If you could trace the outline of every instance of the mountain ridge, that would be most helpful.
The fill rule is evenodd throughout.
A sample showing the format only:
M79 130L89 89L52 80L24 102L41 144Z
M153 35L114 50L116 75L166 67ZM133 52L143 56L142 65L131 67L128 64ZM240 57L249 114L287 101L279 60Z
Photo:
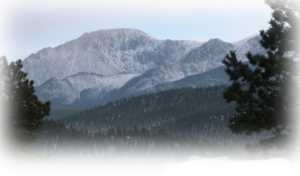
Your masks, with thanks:
M264 53L265 51L259 45L260 36L249 37L240 41L237 45L217 39L211 39L207 42L183 40L157 39L137 29L122 29L101 30L83 34L77 39L65 43L54 48L45 48L26 58L23 63L23 71L27 72L29 79L34 80L36 89L36 94L44 101L48 100L63 104L71 104L81 99L80 95L87 90L93 90L95 94L89 97L100 97L112 90L121 88L130 80L137 76L144 76L132 87L127 90L133 94L145 90L154 88L156 85L170 83L184 78L188 76L203 73L223 65L221 61L230 50L235 50L239 58L245 61L246 58L244 54L248 51L255 53ZM115 79L115 83L108 84L109 80L103 81L100 75L111 77L120 75L120 79ZM86 77L77 75L80 73L85 73ZM143 74L151 70L151 74ZM59 96L59 100L54 100ZM97 84L102 81L103 84Z

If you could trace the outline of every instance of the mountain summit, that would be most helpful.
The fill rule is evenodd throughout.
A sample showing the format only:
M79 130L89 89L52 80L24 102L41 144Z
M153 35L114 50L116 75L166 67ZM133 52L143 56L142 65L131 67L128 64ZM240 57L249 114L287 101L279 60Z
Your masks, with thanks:
M152 88L156 85L161 84L168 83L182 79L188 76L205 72L222 65L221 61L230 50L236 50L239 58L245 59L244 53L249 50L253 52L261 53L265 51L259 45L260 36L256 36L248 38L239 42L231 43L225 42L219 39L212 39L206 42L182 40L164 40L155 38L137 29L111 29L107 30L101 30L84 34L77 39L65 43L54 48L45 48L26 58L23 63L23 71L28 72L28 78L35 81L36 92L42 100L48 100L62 104L71 104L82 100L97 99L101 99L111 91L119 89L130 82L131 86L127 86L126 93L134 94L143 90ZM131 80L137 80L134 84Z

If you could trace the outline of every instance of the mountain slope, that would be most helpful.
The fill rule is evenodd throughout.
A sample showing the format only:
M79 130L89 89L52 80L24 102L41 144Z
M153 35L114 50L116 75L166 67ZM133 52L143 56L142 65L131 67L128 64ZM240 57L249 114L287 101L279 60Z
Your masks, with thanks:
M129 74L110 76L104 76L96 74L88 73L79 73L74 75L73 75L61 80L54 78L50 79L36 89L36 93L44 99L51 99L52 102L58 102L62 104L68 104L72 103L76 101L81 101L81 99L94 98L93 96L90 97L82 96L82 91L89 89L92 87L97 87L95 94L99 95L99 96L114 89L118 88L122 86L129 80L138 75L136 74Z
M80 102L103 102L112 91L120 89L129 81L134 79L135 83L129 82L132 87L127 86L126 90L122 96L133 94L137 94L156 90L155 86L163 84L169 84L192 75L203 73L223 65L221 61L230 50L236 50L237 55L241 60L245 60L245 52L250 51L257 53L265 53L259 44L260 36L255 36L233 43L225 42L219 39L212 39L206 42L196 41L161 40L150 36L141 31L134 29L113 29L111 30L103 30L87 33L76 39L54 48L46 48L41 50L37 53L31 55L24 60L24 64L23 71L28 72L28 78L35 81L36 93L42 101L49 100L54 103L62 105L68 105Z
M85 72L103 75L134 74L139 74L153 67L164 63L169 60L173 60L177 59L169 56L171 52L167 41L156 39L138 30L130 29L117 29L113 30L102 30L85 34L75 40L66 43L55 48L46 48L41 50L37 53L31 55L24 60L24 66L23 70L28 73L28 77L35 80L35 86L39 86L50 78L54 77L58 79L62 79L80 72ZM182 48L186 53L192 46L186 47L188 42L181 41L174 44L181 45L176 48ZM200 46L203 42L197 42L195 46ZM181 50L180 53L185 54Z

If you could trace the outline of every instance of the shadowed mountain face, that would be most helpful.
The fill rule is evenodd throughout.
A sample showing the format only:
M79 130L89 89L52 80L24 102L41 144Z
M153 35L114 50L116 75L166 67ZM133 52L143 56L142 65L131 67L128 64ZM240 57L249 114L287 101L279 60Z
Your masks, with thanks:
M235 50L241 60L245 60L244 53L248 51L255 53L262 53L266 52L259 45L260 36L253 36L235 43L228 43L218 39L212 39L206 42L196 41L185 41L163 40L157 39L148 35L141 31L133 29L114 29L112 30L102 30L90 33L86 33L77 39L66 43L55 48L45 48L36 53L29 56L23 62L24 66L23 71L27 72L29 79L35 80L36 93L42 101L50 100L55 104L65 105L80 104L84 107L89 107L83 103L85 102L105 103L114 99L108 97L116 97L117 99L123 96L145 92L159 90L161 86L170 84L193 75L204 73L222 65L221 61L230 50ZM209 84L208 79L205 84L211 85L215 84L213 80ZM119 96L112 96L117 90Z

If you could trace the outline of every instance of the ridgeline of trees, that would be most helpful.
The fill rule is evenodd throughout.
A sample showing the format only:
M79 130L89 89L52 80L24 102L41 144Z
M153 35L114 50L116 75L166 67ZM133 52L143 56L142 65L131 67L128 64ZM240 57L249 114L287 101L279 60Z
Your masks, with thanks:
M234 104L227 104L222 97L222 93L227 86L221 86L205 87L197 88L185 87L178 89L173 89L165 91L138 96L133 96L125 98L89 109L70 116L58 119L58 121L62 122L68 126L72 126L77 129L83 129L95 133L101 131L107 131L109 127L113 127L130 128L136 125L140 128L145 128L148 130L157 130L161 128L171 132L191 132L198 133L202 131L208 131L212 128L216 129L226 127L227 119L226 117L234 113Z

